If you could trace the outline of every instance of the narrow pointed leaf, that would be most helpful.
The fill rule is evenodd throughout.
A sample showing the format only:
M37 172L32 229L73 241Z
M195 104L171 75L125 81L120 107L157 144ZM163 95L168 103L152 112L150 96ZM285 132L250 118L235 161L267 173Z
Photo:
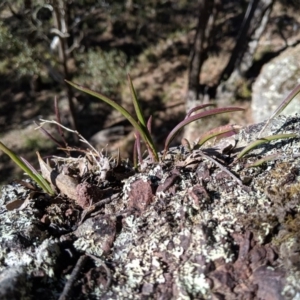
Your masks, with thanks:
M154 156L156 161L158 161L158 155L152 140L146 129L145 130L146 127L141 126L126 109L121 106L114 101L107 97L99 93L71 82L67 80L65 80L66 82L75 88L79 90L97 98L105 102L110 105L122 114L132 125L140 134L142 139L143 139L147 146L150 153Z
M148 144L146 141L146 145L148 149L150 155L156 162L158 159L156 152L157 153L156 149L151 136L151 130L149 130L149 120L150 122L150 126L151 124L152 119L148 120L147 125L143 114L143 113L140 106L140 102L138 101L136 93L131 79L129 74L127 74L133 102L138 121L139 124L144 131L147 136L148 142ZM155 156L153 152L155 152Z
M291 138L297 137L297 134L277 134L279 135L266 136L268 137L261 138L252 142L237 155L237 159L240 159L250 151L262 144L267 143L267 142L280 139Z
M185 138L183 138L181 142L181 144L185 147L190 151L192 150L192 148L189 141Z
M273 154L262 158L255 161L255 162L248 164L245 166L246 168L257 167L261 165L266 162L277 159L279 159L281 156L277 153L278 154Z
M262 130L260 131L259 136L261 135L268 125L272 119L281 113L288 105L300 92L300 84L298 84L289 94L278 107L273 113L267 121L264 126Z
M185 118L186 119L191 116L192 113L198 110L211 106L215 106L215 104L211 104L213 103L209 104L202 104L195 107L189 110Z
M179 130L188 124L196 120L206 117L219 114L237 111L241 111L245 110L243 108L235 107L228 107L226 108L219 108L213 109L196 114L185 119L181 122L171 131L166 140L165 145L164 151L166 152L167 148L178 132Z
M146 127L146 124L144 116L141 109L139 101L138 101L136 93L134 88L133 85L131 78L129 74L127 74L129 84L132 98L135 110L138 120L143 127Z
M201 146L206 142L211 139L215 137L221 138L228 137L234 135L238 133L241 127L236 125L224 125L226 126L221 126L213 129L205 133L201 136L199 140L198 145Z
M38 175L38 171L24 158L20 156L21 161L36 175Z
M1 141L0 144L0 149L11 158L11 160L21 168L24 172L28 174L29 177L33 180L47 193L54 195L54 193L50 187L50 190L47 189L47 188L36 174L23 162L19 156L10 149L5 146Z
M39 128L44 135L48 137L55 143L59 146L57 147L63 148L63 147L56 138L45 129L42 127L36 122L34 122Z
M147 122L147 128L149 133L151 134L152 130L152 116L151 114Z
M20 158L28 167L38 178L43 185L46 189L46 191L50 194L54 195L54 191L53 190L49 184L43 177L25 158L21 157Z

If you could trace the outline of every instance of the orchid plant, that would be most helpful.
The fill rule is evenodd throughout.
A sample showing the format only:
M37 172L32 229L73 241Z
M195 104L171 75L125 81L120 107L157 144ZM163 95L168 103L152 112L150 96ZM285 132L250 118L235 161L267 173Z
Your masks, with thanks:
M65 81L75 88L90 95L95 97L100 100L105 102L117 110L132 124L136 131L135 135L136 139L135 145L136 149L135 153L137 153L139 162L141 162L140 147L140 138L144 141L150 155L155 162L159 162L159 156L156 145L154 143L151 134L151 129L152 117L150 116L147 122L141 109L141 106L132 83L130 76L128 74L128 80L135 112L136 114L136 118L127 110L111 99L101 94L90 89L69 81ZM170 132L165 141L162 159L165 155L171 142L182 128L192 122L206 117L230 112L241 111L245 109L237 107L215 108L192 115L192 113L209 106L213 106L213 104L204 104L196 107L190 110L183 121L182 121ZM206 140L219 134L223 134L225 131L217 133L211 131L211 135L206 137Z
M243 108L237 107L215 108L210 109L200 112L196 111L215 105L211 104L206 104L200 105L190 110L182 121L170 132L165 141L163 155L160 156L154 143L151 133L152 121L151 115L147 121L141 109L141 106L132 83L131 76L127 75L136 117L120 105L111 99L97 92L66 80L66 82L75 88L107 103L121 113L133 126L135 130L135 147L134 151L135 155L135 165L142 162L142 156L140 146L142 138L146 146L149 154L154 162L159 162L160 159L164 159L170 144L181 129L188 124L199 119L207 117L230 112L243 111ZM262 144L271 141L279 139L297 137L297 134L280 134L261 138L260 136L273 118L282 112L285 107L300 93L300 83L291 92L282 102L270 117L261 131L257 139L251 143L238 154L236 159L240 159L253 149ZM0 149L9 156L11 160L21 168L38 185L42 188L44 192L53 195L56 193L41 174L26 160L19 156L0 141ZM224 137L233 135L239 130L239 126L235 125L227 125L215 128L207 132L202 134L197 144L201 147L205 143L209 140L216 137ZM59 142L48 132L43 129L41 130L63 149ZM56 98L55 101L55 110L57 118L57 125L60 125L60 120ZM61 126L58 126L60 134L65 145L67 145L61 130ZM260 161L250 166L259 165L265 161ZM273 159L273 156L265 159Z

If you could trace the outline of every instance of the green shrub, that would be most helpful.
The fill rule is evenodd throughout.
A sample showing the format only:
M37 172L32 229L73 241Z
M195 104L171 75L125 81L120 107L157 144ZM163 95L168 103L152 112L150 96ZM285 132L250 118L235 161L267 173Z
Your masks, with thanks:
M116 95L119 88L130 68L131 64L128 60L126 55L124 52L117 50L112 50L108 52L104 51L98 48L87 51L89 52L82 54L76 54L76 58L79 62L79 67L82 73L78 76L74 77L74 81L83 83L83 85L91 87L91 89L95 90L101 90L104 94L109 95Z

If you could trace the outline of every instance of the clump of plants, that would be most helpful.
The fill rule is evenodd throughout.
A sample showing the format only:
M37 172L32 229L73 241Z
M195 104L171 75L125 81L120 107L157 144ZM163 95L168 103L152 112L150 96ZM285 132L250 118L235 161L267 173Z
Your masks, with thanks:
M49 163L44 162L37 152L42 175L30 165L24 158L20 157L0 141L0 149L6 154L46 193L50 195L56 195L57 189L70 198L76 200L76 190L81 178L87 178L94 175L98 182L107 178L111 167L111 162L112 158L109 158L98 151L83 138L79 133L65 127L61 123L56 99L55 102L56 121L47 121L43 120L39 127L50 138L66 153L67 158L53 157L56 164L56 169L51 167ZM139 171L139 167L143 161L143 157L141 149L141 140L146 146L148 155L153 163L163 162L168 151L171 142L183 127L196 120L210 116L231 112L242 111L243 109L239 107L211 108L214 104L204 104L196 107L190 110L185 117L168 135L165 141L163 153L159 153L152 137L152 116L146 119L141 109L141 106L132 83L131 76L127 75L136 117L120 105L111 99L97 92L74 83L67 81L66 82L75 88L105 102L121 113L131 124L134 128L135 132L134 158L133 159L135 171ZM279 139L296 137L296 134L281 134L265 137L261 137L263 132L273 118L282 112L282 111L294 98L300 91L300 85L298 85L284 100L271 116L260 133L258 139L247 146L237 155L236 159L240 159L253 149L263 143ZM191 150L201 148L209 140L213 138L222 138L236 134L239 130L239 126L229 125L225 125L208 131L202 134L198 142L192 145L186 140L186 146ZM69 147L64 137L63 129L74 132L79 136L79 140L89 146L87 150ZM56 125L62 139L62 143L42 127L46 123L51 123ZM61 172L57 169L62 161L69 167L68 171ZM70 153L74 151L79 152L85 155L86 157L72 158ZM114 167L117 168L121 165L119 155L114 161ZM207 154L201 153L206 157L218 165L220 164ZM80 175L73 177L68 174L75 171ZM260 160L258 163L251 165L251 167L264 163ZM276 159L276 156L267 159ZM230 174L236 180L240 180ZM204 109L208 109L203 111L197 112Z
M158 162L160 158L155 144L151 135L152 117L150 116L147 121L141 109L140 103L138 99L130 77L128 74L129 87L131 91L132 101L135 109L136 117L131 114L123 107L111 99L99 93L71 82L66 81L71 85L77 89L97 98L105 102L117 110L131 123L135 130L135 135L136 141L135 146L138 157L138 160L141 164L142 158L140 154L140 140L143 140L147 148L149 154L154 162ZM229 112L240 111L244 109L237 107L216 108L192 115L192 114L197 111L213 105L214 104L204 104L191 109L187 114L184 120L179 123L168 135L165 142L162 158L163 159L171 142L182 128L186 125L196 120L206 117ZM216 136L215 132L211 132L211 137ZM228 128L227 133L233 130ZM217 134L225 134L221 132Z
M9 30L4 26L3 22L0 22L0 59L1 57L0 66L0 71L5 74L6 74L8 70L17 70L14 75L20 78L26 75L31 76L35 74L39 74L41 68L40 63L36 60L32 59L32 57L36 57L36 50L29 45L28 43L21 40L16 36L9 32Z

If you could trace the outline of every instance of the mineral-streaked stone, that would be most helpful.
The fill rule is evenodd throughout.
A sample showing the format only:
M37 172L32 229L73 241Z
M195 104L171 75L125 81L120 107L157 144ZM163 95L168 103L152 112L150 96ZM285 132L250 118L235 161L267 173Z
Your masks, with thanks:
M300 82L300 45L288 49L268 63L264 65L252 88L252 114L254 122L260 122L269 118L272 113L284 99ZM293 115L296 113L300 113L300 95L298 95L285 109L282 113L285 115Z

